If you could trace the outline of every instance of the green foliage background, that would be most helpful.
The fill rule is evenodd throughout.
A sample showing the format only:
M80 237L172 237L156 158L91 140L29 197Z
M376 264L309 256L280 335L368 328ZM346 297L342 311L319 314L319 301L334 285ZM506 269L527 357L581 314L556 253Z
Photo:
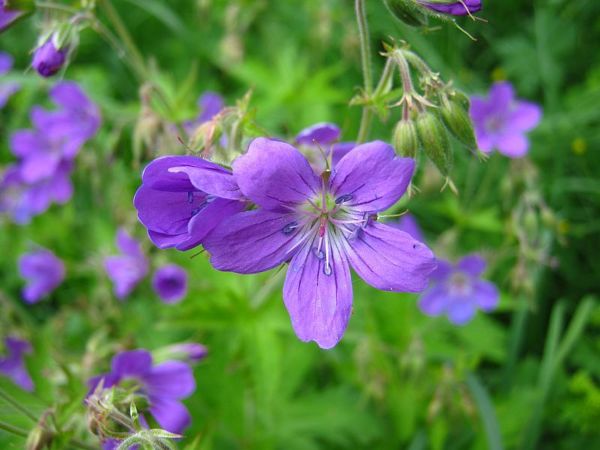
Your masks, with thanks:
M36 351L27 361L36 385L35 395L20 393L4 378L0 383L38 413L54 405L59 421L81 437L86 435L82 401L87 377L106 370L114 353L125 348L156 348L187 339L207 344L211 355L195 369L198 391L186 402L194 421L180 449L340 449L600 449L600 307L593 297L600 291L600 107L600 2L559 0L484 0L484 22L459 21L477 39L473 42L450 24L425 32L399 24L378 0L367 1L373 49L392 38L407 40L433 68L468 93L484 93L495 79L510 79L521 96L543 104L544 120L532 135L531 166L512 162L496 154L482 163L457 146L453 177L461 193L439 192L442 183L422 162L416 184L422 191L403 205L415 213L437 254L452 258L479 249L491 261L488 275L503 291L499 310L490 315L479 314L468 326L456 328L443 319L421 315L414 296L378 292L355 277L355 309L348 331L338 347L327 352L295 338L281 299L280 276L274 273L246 277L212 271L205 256L153 249L137 221L131 198L140 181L140 167L132 149L132 131L139 113L138 82L112 47L92 30L86 30L65 77L79 81L103 110L102 132L77 156L74 199L65 207L55 207L25 227L0 222L0 297L2 334L19 329L32 339ZM252 87L257 122L272 135L291 136L314 122L331 121L341 124L345 141L356 138L360 110L347 104L362 83L353 2L346 0L269 1L265 0L119 0L114 2L144 55L153 61L154 73L175 106L163 114L173 121L195 116L197 95L208 89L221 92L232 105ZM174 307L162 304L145 281L125 303L114 299L101 259L114 252L114 235L122 224L141 238L156 267L167 261L185 266L190 276L190 295ZM46 301L30 307L21 302L16 260L33 242L51 249L67 263L67 281ZM26 86L0 114L0 161L6 165L13 159L8 148L9 132L29 125L27 115L31 104L45 102L48 83L26 70L18 77ZM13 53L18 69L26 69L36 33L33 21L25 21L1 36L0 49ZM547 221L536 207L520 217L519 208L532 192L542 198L553 216ZM522 231L538 247L551 253L538 260L525 257L517 235ZM0 401L0 418L28 429L32 424ZM393 111L386 124L378 122L370 136L388 140L399 111ZM23 448L24 440L0 433L0 448ZM515 275L514 267L525 258L524 271ZM184 151L176 146L160 153ZM68 448L58 440L53 448ZM384 59L377 57L378 72Z

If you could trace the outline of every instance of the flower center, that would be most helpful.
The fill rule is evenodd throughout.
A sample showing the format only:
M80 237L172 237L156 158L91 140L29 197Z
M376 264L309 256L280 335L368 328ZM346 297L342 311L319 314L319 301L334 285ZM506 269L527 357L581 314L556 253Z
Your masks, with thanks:
M452 274L449 281L450 288L450 292L454 295L461 296L469 295L472 289L470 279L464 274L460 272L455 272L457 273Z

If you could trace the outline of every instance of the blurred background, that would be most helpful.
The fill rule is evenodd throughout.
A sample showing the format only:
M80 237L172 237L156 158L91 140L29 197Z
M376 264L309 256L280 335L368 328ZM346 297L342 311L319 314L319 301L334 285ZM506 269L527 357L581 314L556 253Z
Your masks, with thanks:
M494 81L510 80L519 96L542 105L543 121L530 136L532 145L528 157L513 161L495 152L484 162L457 146L452 177L460 194L440 190L444 180L422 160L415 182L420 191L402 204L414 214L437 256L453 259L477 250L489 261L486 277L501 289L500 307L490 315L479 312L471 323L457 328L444 317L430 318L418 310L416 295L379 292L354 277L354 313L343 341L329 352L296 339L281 297L281 281L274 272L250 276L215 272L204 254L155 249L138 223L131 199L140 183L141 167L158 154L186 153L176 138L159 147L135 141L140 128L140 82L110 43L91 28L82 32L68 69L58 77L77 81L101 108L103 123L99 132L78 155L73 176L74 196L66 206L56 205L24 227L0 218L0 335L17 330L32 342L34 350L26 362L36 387L33 395L19 391L4 377L0 384L40 414L52 404L62 422L82 431L86 379L107 369L115 352L130 348L156 349L180 341L202 342L210 355L195 368L197 390L186 402L194 420L179 448L206 449L559 449L600 448L600 307L595 296L600 292L600 111L600 3L591 1L543 0L487 0L480 15L486 22L458 19L475 41L450 24L434 23L426 30L411 28L394 19L380 0L366 2L377 72L383 68L382 41L405 40L442 76L469 94L485 94ZM117 0L115 5L171 105L159 111L163 119L177 123L197 115L196 99L206 90L219 92L231 106L252 89L251 108L264 134L289 138L311 123L329 121L341 125L344 141L356 138L361 108L347 105L362 84L358 38L352 0L269 1L265 0ZM187 269L190 287L187 297L175 306L162 303L146 279L124 302L115 299L102 259L116 252L114 236L121 225L139 239L154 268L169 261ZM0 164L5 167L14 160L8 146L10 132L29 126L29 107L48 103L46 91L53 81L41 79L30 68L30 52L37 38L36 20L26 20L1 35L0 49L15 56L13 75L24 86L0 112ZM53 250L66 264L67 280L46 300L33 306L23 304L16 258L36 244ZM377 120L370 137L389 141L400 111L393 110L385 124ZM31 425L0 399L0 419L26 427ZM0 448L22 449L25 440L0 431Z

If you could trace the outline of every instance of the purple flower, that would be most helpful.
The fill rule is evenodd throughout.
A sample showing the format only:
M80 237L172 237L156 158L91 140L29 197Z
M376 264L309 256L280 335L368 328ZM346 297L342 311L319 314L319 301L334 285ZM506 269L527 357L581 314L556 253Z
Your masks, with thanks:
M191 367L186 363L179 361L167 361L153 366L152 356L148 351L141 349L119 353L112 360L111 371L106 374L94 377L87 382L91 392L95 390L102 379L105 388L116 386L122 383L127 383L129 387L132 382L137 384L137 393L146 397L149 403L149 412L162 428L172 433L181 434L190 423L191 417L181 400L191 395L196 389L195 381Z
M24 11L20 10L7 9L6 0L0 0L0 32L4 31L7 28L18 19L26 13Z
M29 223L32 217L43 213L48 209L52 202L63 204L70 200L73 190L70 177L73 165L70 161L62 161L51 175L33 183L27 183L23 178L22 164L9 166L0 182L0 213L9 214L14 222L21 225Z
M503 154L512 158L522 157L528 152L529 142L526 136L526 132L536 127L541 120L542 112L541 108L533 103L516 99L512 85L507 82L500 82L493 85L487 98L474 96L471 98L470 115L474 123L478 145L481 151L488 153L497 148Z
M482 8L482 0L417 0L418 3L429 9L442 14L461 16L468 15L480 11Z
M26 391L33 391L34 387L33 382L26 368L25 363L24 355L32 352L32 348L30 342L13 337L6 337L4 341L6 346L7 354L5 357L0 357L0 374L7 376L16 384Z
M20 84L16 82L4 82L0 84L0 110L4 107L12 95L17 92L20 88ZM4 52L0 52L0 76L4 75L10 71L12 67L13 63L13 59L11 55Z
M451 322L457 325L463 325L470 321L478 308L487 312L496 308L499 298L499 294L495 285L488 281L480 279L481 275L486 267L485 259L475 254L463 257L456 265L443 261L438 261L438 267L432 276L432 285L420 296L419 307L425 314L433 316L446 314Z
M200 96L197 103L200 109L200 113L195 119L184 122L183 126L188 135L192 135L198 126L202 125L204 123L209 121L223 109L225 105L222 97L218 93L207 91Z
M36 303L56 289L62 282L65 276L65 268L63 262L50 251L46 249L42 248L22 255L19 260L19 270L21 277L28 281L22 292L22 296L25 301L30 304Z
M265 271L289 261L283 296L296 334L303 341L315 340L321 348L331 348L341 339L352 311L352 289L350 266L368 283L377 288L388 291L417 292L425 288L430 274L436 267L434 256L428 248L400 230L377 222L377 213L391 207L405 192L414 170L414 159L396 157L392 147L380 141L359 145L343 157L329 175L317 176L307 159L295 148L284 142L257 137L250 145L247 153L233 163L233 173L243 194L258 205L259 209L236 214L225 221L212 232L204 243L215 269L240 273L253 273Z
M418 223L412 214L408 213L402 216L398 222L394 223L389 223L389 225L392 225L408 234L416 240L424 243L425 239L421 229Z
M208 349L203 345L198 343L188 342L183 343L175 344L168 347L165 350L166 353L172 355L172 359L183 359L189 362L197 362L202 360L206 357L208 353Z
M32 67L43 77L50 77L59 71L66 61L68 52L68 47L59 47L57 43L57 37L52 35L33 51Z
M140 244L134 239L130 237L124 229L119 229L117 234L116 243L121 253L119 256L110 256L105 258L104 264L107 274L113 283L114 292L118 299L123 299L129 295L141 280L145 277L148 272L148 262L142 251Z
M155 273L152 280L152 285L154 290L164 303L175 303L181 301L185 296L187 292L187 274L185 270L177 265L171 264L159 268Z
M149 237L158 248L174 247L181 251L190 249L202 243L205 238L223 219L244 209L245 205L241 200L241 194L230 172L215 164L201 158L192 156L164 156L156 159L147 166L142 175L142 185L135 194L134 202L140 222L147 228Z
M344 142L336 143L339 139L341 135L341 131L338 126L332 123L323 122L316 124L304 129L296 136L295 140L302 150L316 172L320 174L329 167L334 167L339 161L346 154L356 146L356 142Z

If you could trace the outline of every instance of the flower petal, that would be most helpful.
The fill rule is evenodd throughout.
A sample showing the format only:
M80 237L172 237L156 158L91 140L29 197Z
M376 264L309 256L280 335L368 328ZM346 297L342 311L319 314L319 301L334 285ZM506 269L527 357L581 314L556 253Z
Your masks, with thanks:
M326 274L326 259L317 257L313 250L314 242L310 241L292 258L285 281L283 294L285 304L290 316L294 330L299 339L303 341L315 341L321 348L328 349L336 345L342 337L347 326L352 310L352 286L348 262L339 247L339 243L331 238L330 271L330 275Z
M166 398L158 397L156 398L149 398L152 404L150 408L151 413L162 429L177 434L182 434L191 422L191 417L188 411L181 402Z
M120 228L117 233L116 242L117 246L122 253L129 256L136 257L143 257L143 255L140 243L129 235L123 228Z
M542 110L540 106L534 103L525 101L518 101L509 118L510 128L514 130L528 131L536 127L540 122L542 115Z
M21 166L21 172L23 179L26 183L32 184L43 180L49 178L54 174L58 167L60 162L60 155L53 153L45 153L42 152L31 154L22 161Z
M114 356L111 366L112 368L112 374L120 377L129 376L136 376L141 377L148 373L152 367L152 356L148 351L141 349L136 350L121 352Z
M179 399L187 397L195 391L196 385L191 367L186 363L179 361L167 361L153 367L148 374L144 375L144 381L146 385L149 395L167 398L175 398Z
M420 292L427 286L430 274L436 269L436 262L433 254L429 248L414 239L410 235L395 228L380 223L372 223L363 229L359 230L356 236L345 241L345 250L351 265L361 278L371 285L381 290L401 292Z
M476 311L475 305L467 299L458 299L449 302L447 312L449 320L456 325L464 325L470 321L473 317Z
M335 168L341 159L358 145L354 142L341 142L333 145L331 149L332 165Z
M423 313L432 316L437 316L441 314L446 310L447 306L448 295L443 286L438 284L430 288L421 295L418 305Z
M334 169L330 181L330 190L336 198L345 197L349 199L343 204L359 211L375 212L387 209L395 203L405 192L414 171L415 163L413 159L396 157L393 148L389 145L381 141L374 141L356 147L340 160Z
M515 97L514 90L512 84L506 81L502 81L494 84L490 90L488 100L490 106L492 111L497 112L504 112L508 110Z
M323 123L318 123L304 129L296 136L296 141L298 144L311 146L322 145L328 145L338 140L340 136L341 132L338 126L332 123L321 122Z
M195 188L206 193L228 199L240 199L242 195L232 174L216 164L206 161L204 167L192 166L176 166L169 169L169 173L183 173L187 174L191 182Z
M308 198L315 196L320 188L321 182L314 172L306 158L296 149L287 143L265 138L257 138L252 141L246 154L238 158L233 164L233 172L239 186L244 195L265 209L276 211L287 211L296 205L303 202Z
M300 227L296 227L297 224L295 214L280 214L259 209L237 214L222 222L205 240L204 246L211 256L210 260L213 266L218 270L242 273L255 273L265 271L277 266L291 257L294 246L300 235ZM285 232L287 226L289 233Z
M142 177L143 184L152 189L176 192L185 192L197 190L191 182L188 175L182 172L177 173L168 171L171 167L184 166L192 166L205 167L206 161L200 158L192 156L164 156L156 159L147 165L143 172Z
M497 307L499 299L499 292L496 286L491 282L484 280L476 280L473 285L473 292L472 294L475 302L483 311L492 311Z
M513 133L499 136L496 144L500 152L505 155L512 158L519 158L524 156L527 154L529 147L529 143L526 137L523 134Z
M462 271L474 277L479 277L485 270L487 265L485 259L478 254L471 254L462 258L457 264L457 268Z

